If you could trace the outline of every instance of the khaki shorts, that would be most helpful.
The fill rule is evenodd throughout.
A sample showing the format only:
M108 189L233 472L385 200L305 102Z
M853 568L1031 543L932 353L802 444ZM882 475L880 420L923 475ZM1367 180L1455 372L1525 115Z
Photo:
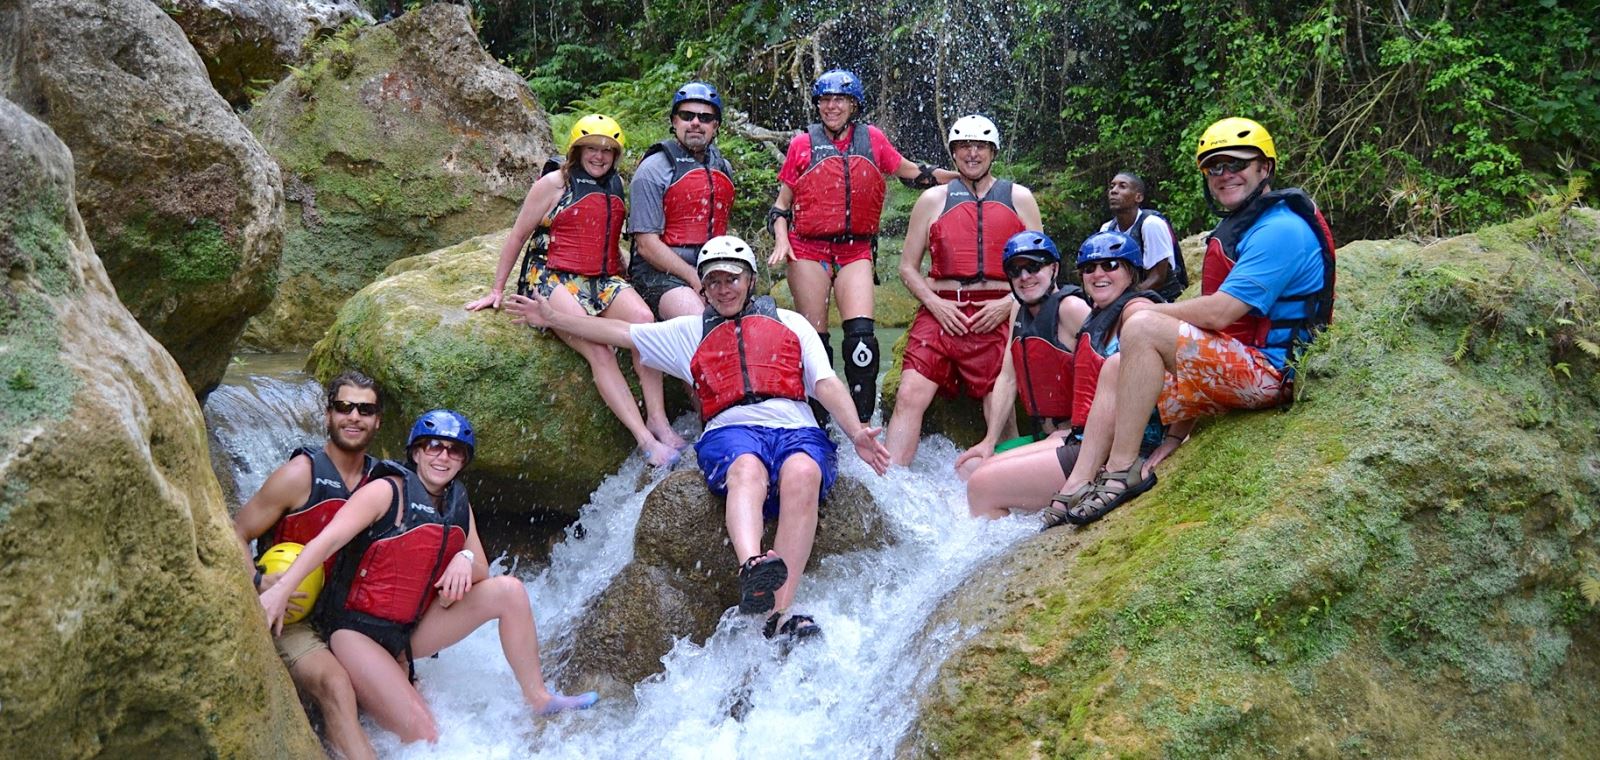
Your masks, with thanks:
M274 639L278 655L287 667L292 669L299 660L316 651L329 649L326 643L308 622L303 621L284 625L280 635Z

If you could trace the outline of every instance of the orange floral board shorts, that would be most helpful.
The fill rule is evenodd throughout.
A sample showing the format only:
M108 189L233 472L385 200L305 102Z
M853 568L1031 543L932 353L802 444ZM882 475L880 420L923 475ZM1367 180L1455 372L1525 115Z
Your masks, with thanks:
M1157 404L1162 422L1168 424L1201 417L1214 416L1231 409L1261 409L1278 405L1285 389L1283 375L1264 354L1222 333L1209 331L1185 322L1180 324L1175 356L1176 371L1166 375L1166 382Z

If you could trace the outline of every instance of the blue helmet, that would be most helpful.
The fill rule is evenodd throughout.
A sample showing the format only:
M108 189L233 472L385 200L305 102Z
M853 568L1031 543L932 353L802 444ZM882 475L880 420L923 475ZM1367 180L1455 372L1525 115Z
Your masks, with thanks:
M841 69L835 69L824 73L815 82L813 86L813 102L814 106L824 95L843 95L851 97L856 101L857 109L864 108L865 94L864 89L860 79L852 72Z
M420 439L435 438L459 442L466 446L469 462L475 453L475 435L470 423L466 417L458 412L446 409L435 409L422 414L415 422L411 429L406 446L408 452Z
M718 118L722 117L723 103L719 93L712 85L699 81L692 81L685 84L673 94L670 109L674 113L678 106L685 102L703 102L713 107Z
M1060 263L1060 254L1056 245L1048 235L1039 231L1022 231L1009 238L1004 247L1002 260L1003 264L1018 256L1025 256L1041 260L1047 263Z
M1122 261L1136 271L1143 267L1143 254L1138 242L1125 233L1113 231L1100 231L1087 238L1080 248L1077 261L1078 266L1094 261L1117 259Z

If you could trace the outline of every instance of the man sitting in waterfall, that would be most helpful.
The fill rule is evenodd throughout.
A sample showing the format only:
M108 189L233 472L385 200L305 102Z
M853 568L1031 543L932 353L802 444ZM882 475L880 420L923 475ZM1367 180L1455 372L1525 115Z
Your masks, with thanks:
M1007 325L1015 304L1002 262L1005 243L1018 232L1042 230L1040 212L1030 190L989 173L999 149L998 129L991 120L979 115L968 115L952 123L946 141L959 175L958 180L925 191L912 209L898 271L910 292L922 303L908 332L901 380L886 441L895 465L909 465L918 448L923 415L937 393L952 398L963 385L968 397L981 400L988 398L1002 367L1008 339ZM930 249L932 261L926 277L920 272L923 254ZM1015 423L1006 412L1009 435L1015 435Z
M258 554L281 542L308 544L327 524L358 486L362 485L376 460L365 454L381 423L381 409L375 381L360 372L347 371L333 378L326 387L327 442L320 448L298 448L283 465L273 472L235 516L235 532L244 551L245 566L259 593L274 585L277 575L264 576L255 567L247 545L256 540ZM375 758L375 751L358 721L355 692L348 675L308 620L285 625L274 643L296 686L317 704L324 719L326 739L336 752L348 759Z
M644 363L694 384L705 428L695 450L710 491L726 498L726 525L739 565L740 613L768 613L765 635L799 639L819 634L821 628L810 616L791 612L794 595L811 553L818 517L818 504L836 477L836 446L819 426L806 398L816 397L852 442L858 455L881 475L888 465L888 450L875 438L880 430L859 424L849 391L835 376L816 332L800 313L777 309L769 297L752 298L757 262L749 245L739 238L719 235L700 248L696 266L706 307L702 315L684 315L664 322L639 324L555 311L544 297L511 296L505 308L529 324L550 327L601 343L637 350ZM761 551L764 519L779 520L773 550Z
M1068 522L1091 522L1153 486L1156 479L1138 453L1153 405L1166 425L1218 414L1230 409L1262 409L1286 403L1292 396L1293 374L1289 362L1332 318L1335 273L1334 242L1324 219L1308 195L1296 188L1272 191L1277 158L1273 141L1264 126L1245 118L1225 118L1211 125L1200 138L1195 160L1204 177L1208 201L1223 216L1207 241L1200 298L1175 303L1129 306L1122 319L1119 357L1105 365L1088 418L1079 460L1104 456L1105 465L1098 475L1073 473L1060 495Z

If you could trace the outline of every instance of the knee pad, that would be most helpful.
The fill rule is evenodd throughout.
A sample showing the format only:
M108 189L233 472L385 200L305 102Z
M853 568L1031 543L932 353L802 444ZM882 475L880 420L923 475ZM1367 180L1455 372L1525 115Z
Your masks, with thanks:
M844 320L844 339L842 346L845 358L844 365L845 378L858 413L859 420L865 422L870 419L875 408L877 392L876 384L879 371L879 344L874 332L874 319L860 317Z

